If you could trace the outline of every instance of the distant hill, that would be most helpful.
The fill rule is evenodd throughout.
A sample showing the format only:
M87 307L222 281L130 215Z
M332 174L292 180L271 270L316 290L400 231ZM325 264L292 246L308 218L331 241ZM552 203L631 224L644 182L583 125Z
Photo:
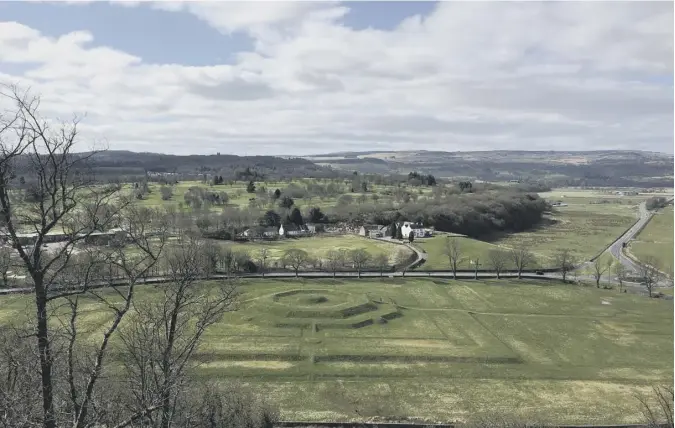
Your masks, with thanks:
M177 174L181 179L198 178L205 174L210 177L214 175L223 176L224 180L237 179L278 179L308 177L334 177L346 174L326 166L320 166L307 159L299 158L286 158L271 156L202 155L192 155L184 156L153 153L110 150L96 153L86 162L92 168L99 180L111 180L130 181L146 175ZM26 169L28 165L18 165L17 175L29 174ZM80 153L75 155L84 156L91 155L91 153Z
M572 185L630 187L673 187L673 156L661 153L640 151L495 151L451 152L418 150L420 151L389 151L339 152L305 157L319 165L363 173L400 174L416 171L434 175L438 177L476 179L488 181L533 180L546 182L552 185Z

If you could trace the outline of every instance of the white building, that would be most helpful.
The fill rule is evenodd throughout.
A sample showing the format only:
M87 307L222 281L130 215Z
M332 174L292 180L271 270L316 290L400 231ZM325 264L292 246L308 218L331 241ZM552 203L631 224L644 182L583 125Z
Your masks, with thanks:
M402 236L404 239L408 238L411 232L413 233L415 238L422 238L427 236L427 232L422 225L410 222L404 222L401 227Z

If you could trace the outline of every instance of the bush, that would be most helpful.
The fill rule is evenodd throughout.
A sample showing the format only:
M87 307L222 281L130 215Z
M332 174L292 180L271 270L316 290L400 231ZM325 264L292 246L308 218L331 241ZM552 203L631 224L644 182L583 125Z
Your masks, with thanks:
M162 200L170 200L172 196L172 190L170 187L166 186L161 186L160 191L161 196Z

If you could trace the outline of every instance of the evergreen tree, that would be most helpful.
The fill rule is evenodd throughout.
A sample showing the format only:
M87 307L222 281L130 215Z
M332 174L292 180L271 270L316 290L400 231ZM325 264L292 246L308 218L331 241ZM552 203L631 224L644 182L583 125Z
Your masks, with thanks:
M401 226L398 226L396 232L396 239L402 240L403 238L402 230Z
M288 196L284 196L280 202L279 205L280 207L289 209L290 208L294 205L294 203L293 199Z
M394 239L396 238L397 230L397 228L396 223L392 222L390 225L387 235Z
M289 217L290 222L291 222L299 226L303 224L303 219L300 211L296 206L291 212L290 216Z
M255 185L252 179L248 184L246 190L249 193L254 193L255 191Z
M311 207L309 211L309 222L314 223L318 223L324 220L326 216L320 211L322 210L318 207Z
M275 200L280 198L281 194L281 193L280 189L277 188L274 192L274 198Z

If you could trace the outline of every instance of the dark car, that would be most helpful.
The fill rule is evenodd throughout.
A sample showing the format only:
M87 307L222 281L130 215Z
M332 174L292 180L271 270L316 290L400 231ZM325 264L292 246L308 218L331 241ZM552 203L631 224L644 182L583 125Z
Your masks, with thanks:
M540 270L538 270L534 272L536 273L534 274L539 275L544 275L544 272Z

